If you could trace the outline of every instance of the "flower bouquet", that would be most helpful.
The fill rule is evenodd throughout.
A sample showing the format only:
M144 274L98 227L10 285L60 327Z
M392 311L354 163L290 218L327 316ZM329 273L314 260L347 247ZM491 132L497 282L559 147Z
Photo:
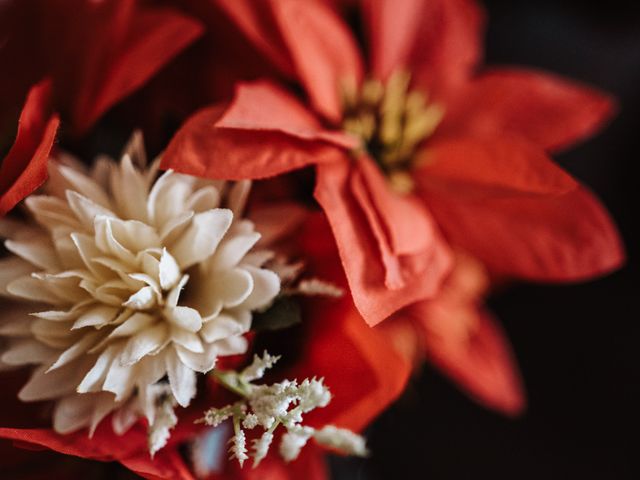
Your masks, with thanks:
M370 455L362 430L400 396L424 361L430 362L480 405L514 417L526 404L522 382L507 339L483 301L492 288L516 280L563 282L594 278L618 268L625 259L620 239L605 209L586 188L555 164L550 155L596 133L611 117L616 107L608 95L540 71L481 65L484 13L473 0L228 0L161 2L126 0L28 0L0 4L0 61L12 74L0 77L0 235L4 240L0 266L0 365L4 385L0 436L20 446L121 465L145 478L279 479L327 478L324 454ZM57 456L30 467L34 477L76 478L96 472L100 464L65 460ZM7 466L19 472L35 453L19 453Z

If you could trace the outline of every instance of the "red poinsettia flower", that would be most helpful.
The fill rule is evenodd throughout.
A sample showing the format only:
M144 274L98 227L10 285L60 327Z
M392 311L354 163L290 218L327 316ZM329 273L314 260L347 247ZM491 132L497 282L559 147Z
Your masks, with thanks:
M135 0L117 0L108 2L38 0L29 2L17 1L4 2L0 8L0 67L11 74L0 77L0 152L4 153L5 145L14 134L21 102L27 97L20 118L15 142L0 165L0 215L5 213L46 180L46 160L53 144L60 113L66 130L78 134L86 132L109 108L141 86L170 60L200 35L202 30L198 22L169 9L146 6Z
M615 228L597 199L551 161L548 153L594 133L612 114L613 103L605 94L546 74L516 68L478 71L483 17L475 3L468 0L362 1L369 47L368 71L353 34L331 6L323 2L219 0L217 2L264 56L305 89L306 101L271 82L241 83L229 108L212 107L195 114L179 131L164 156L164 168L215 178L262 178L313 165L317 174L315 196L330 221L356 307L372 326L401 308L434 295L452 267L452 254L442 237L480 259L495 273L534 280L552 281L584 279L607 272L623 262L623 253Z

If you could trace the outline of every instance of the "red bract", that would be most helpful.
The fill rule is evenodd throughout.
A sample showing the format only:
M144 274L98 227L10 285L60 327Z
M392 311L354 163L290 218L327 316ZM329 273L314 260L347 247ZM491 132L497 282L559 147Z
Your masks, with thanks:
M168 9L144 6L135 0L119 0L107 2L94 2L87 0L57 1L26 0L3 3L0 15L2 34L0 41L0 61L3 71L12 73L0 78L0 143L15 132L15 116L20 109L19 102L28 94L27 102L22 109L16 139L6 158L2 160L0 183L0 215L5 213L46 180L46 162L56 134L59 112L66 130L77 135L86 132L109 108L141 86L177 54L202 33L198 22Z
M457 251L455 265L438 296L433 299L417 303L399 312L379 327L390 337L392 343L408 360L419 361L425 358L480 404L510 415L520 414L525 406L525 396L517 366L507 339L496 321L482 304L483 298L489 285L489 279L481 265L467 255Z
M31 89L21 113L18 128L17 136L13 145L0 165L0 215L4 215L20 201L43 184L47 177L47 168L46 163L54 141L59 122L58 116L53 113L51 107L51 86L49 81L43 81Z
M397 169L364 134L356 138L346 123L354 113L344 98L370 87L364 81L364 62L351 31L330 6L322 2L223 0L217 2L264 56L305 89L306 103L272 82L242 83L227 110L212 107L194 115L180 130L165 153L163 166L187 173L218 178L263 178L312 165L316 166L316 198L329 219L356 306L371 326L404 307L435 295L451 267L452 257L442 232L449 243L469 251L497 274L543 281L582 279L608 272L621 264L624 255L615 229L599 202L549 159L548 151L568 145L596 131L612 114L612 100L595 90L533 71L502 69L477 73L484 16L473 2L462 0L362 1L370 48L369 76L386 88L399 80L398 71L411 73L410 92L406 92L407 112L413 92L446 112ZM389 185L408 186L412 193L400 193Z
M106 2L95 2L87 0L53 1L30 0L9 2L4 8L0 20L5 36L0 52L0 63L5 70L13 72L12 78L1 81L6 102L23 94L30 85L46 74L52 77L55 109L61 112L73 131L78 134L85 132L106 110L141 86L170 60L200 35L202 30L198 22L169 9L147 6L136 0L118 0Z

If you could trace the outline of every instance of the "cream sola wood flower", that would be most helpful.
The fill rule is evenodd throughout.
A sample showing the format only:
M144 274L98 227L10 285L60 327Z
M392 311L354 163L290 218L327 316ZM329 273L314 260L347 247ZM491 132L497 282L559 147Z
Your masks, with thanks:
M250 186L248 182L207 181L169 171L157 172L157 162L147 168L139 139L132 141L119 163L107 158L98 158L90 172L73 160L63 158L50 161L50 178L41 193L27 198L24 205L34 222L10 224L3 219L0 233L5 233L8 255L0 259L0 294L5 297L0 323L0 334L6 338L1 361L7 365L34 365L33 375L18 395L22 401L56 400L52 425L60 434L88 427L93 430L106 415L115 410L114 428L121 433L137 418L132 412L144 412L152 425L157 407L157 382L168 382L170 401L186 407L196 393L196 373L213 370L217 357L245 352L247 345L243 335L251 328L252 312L268 307L281 289L276 273L261 267L269 255L254 247L260 237L252 222L241 217Z

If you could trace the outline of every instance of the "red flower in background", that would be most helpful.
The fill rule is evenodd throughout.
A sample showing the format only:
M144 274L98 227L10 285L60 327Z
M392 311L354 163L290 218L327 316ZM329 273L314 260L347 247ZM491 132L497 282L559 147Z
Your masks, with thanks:
M54 142L59 122L58 116L51 111L51 83L44 81L33 87L29 93L18 123L18 130L15 142L0 164L0 215L4 215L20 201L43 184L47 177L47 162L49 154Z
M17 203L43 183L46 178L46 159L53 145L59 114L64 122L64 129L76 135L85 133L108 109L144 84L167 63L201 34L202 28L198 22L169 9L146 6L135 0L117 0L108 2L41 0L3 2L0 8L0 64L4 72L12 72L0 78L0 149L4 149L4 140L12 137L16 127L16 118L22 107L16 139L0 167L0 214L4 214ZM20 103L26 96L27 100L23 108Z
M199 112L186 122L166 151L163 167L214 178L263 178L315 164L317 177L315 195L331 224L356 306L371 326L404 307L435 295L451 267L451 252L441 236L480 259L493 273L520 278L549 281L585 279L618 267L624 257L615 228L596 198L550 161L548 152L588 136L612 115L612 101L605 95L546 74L518 69L497 69L478 73L483 17L475 2L454 0L391 2L361 2L370 48L369 81L364 81L363 61L353 34L331 7L321 1L301 2L285 0L261 2L221 0L217 2L264 56L303 87L308 98L306 104L273 83L263 82L240 85L233 101L225 111L216 106ZM410 85L402 71L411 73Z

